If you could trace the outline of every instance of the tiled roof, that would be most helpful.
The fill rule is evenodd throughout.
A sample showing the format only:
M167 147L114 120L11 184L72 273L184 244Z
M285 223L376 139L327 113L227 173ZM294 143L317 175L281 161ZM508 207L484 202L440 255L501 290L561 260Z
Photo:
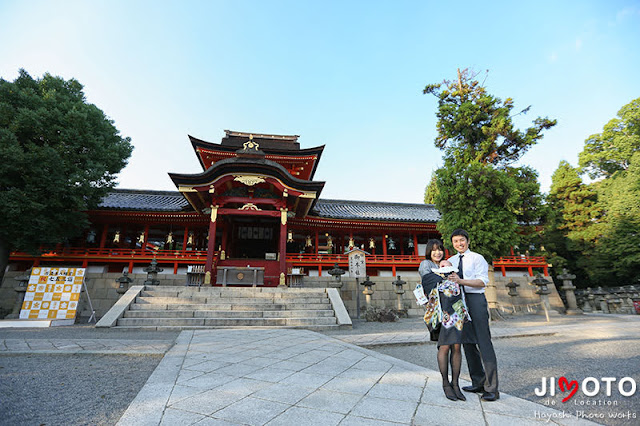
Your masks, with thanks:
M439 220L440 214L433 205L400 203L372 202L345 200L319 199L311 213L321 217L337 219L372 220L381 220L409 222L425 222L434 223ZM162 191L115 189L106 196L98 207L102 209L153 211L176 211L191 210L189 204L180 192L174 191Z
M399 203L373 202L342 200L318 199L312 213L316 213L322 217L338 219L383 220L413 222L436 222L440 219L440 214L434 205Z
M115 189L106 196L99 205L99 209L130 210L153 211L182 211L189 207L189 203L180 192L174 191L133 190L121 189Z

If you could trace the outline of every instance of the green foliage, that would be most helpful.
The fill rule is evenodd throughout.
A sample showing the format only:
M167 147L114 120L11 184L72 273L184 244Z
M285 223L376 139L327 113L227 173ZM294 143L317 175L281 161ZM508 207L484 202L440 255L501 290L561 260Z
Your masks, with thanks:
M603 217L603 222L599 230L599 238L595 248L594 261L588 264L587 270L592 281L602 283L606 285L637 284L640 280L640 152L633 155L628 162L628 168L615 173L610 177L596 184L599 193L600 207L605 213Z
M590 136L585 142L584 150L579 154L579 165L588 171L591 178L612 176L615 172L628 169L630 160L634 153L640 152L640 97L622 107L615 118L608 122L601 133Z
M20 70L19 76L13 83L0 78L0 191L0 203L3 219L0 223L0 245L9 249L35 251L41 245L61 243L80 234L88 222L84 211L95 207L108 190L114 186L116 174L125 166L132 151L130 139L121 137L114 125L95 105L86 103L82 85L74 79L68 80L46 74L40 79L33 79L25 70Z
M425 204L434 204L437 196L439 192L437 185L436 177L436 173L434 172L431 177L430 181L425 190L424 200Z
M458 80L446 81L440 84L431 84L425 87L422 93L435 95L438 99L438 135L435 141L436 146L445 151L445 156L459 162L467 164L474 161L502 166L508 165L519 159L527 150L541 139L543 130L553 127L557 121L546 118L536 118L532 126L523 131L514 128L512 118L513 100L508 98L504 101L487 93L485 88L475 79L477 75L466 69L458 72ZM529 106L517 114L526 114L529 110Z
M588 279L587 267L593 260L595 245L602 228L602 212L598 203L598 194L593 187L583 183L578 170L563 160L552 176L552 182L547 201L549 206L545 230L545 246L551 255L550 259L556 273L560 272L562 268L567 268L578 277L578 282L583 282Z
M509 247L517 240L516 209L519 204L516 181L504 171L496 169L490 165L476 162L453 165L439 169L436 173L437 185L440 190L435 198L435 203L442 216L437 225L447 248L452 249L449 237L454 229L463 228L469 232L471 239L470 244L473 250L479 252L489 261L508 252Z
M442 215L437 227L449 247L448 235L456 228L465 228L470 234L474 250L483 254L488 261L507 253L514 244L539 242L534 230L545 210L537 179L537 172L528 166L516 168L508 166L518 159L543 136L541 132L554 126L557 121L544 118L535 119L532 126L523 131L516 129L513 123L513 101L509 98L504 101L488 93L469 70L458 71L458 76L456 80L426 86L423 93L435 95L438 99L438 135L434 144L444 151L445 166L437 171L425 190L425 202L433 202ZM526 114L530 108L526 108L517 114Z

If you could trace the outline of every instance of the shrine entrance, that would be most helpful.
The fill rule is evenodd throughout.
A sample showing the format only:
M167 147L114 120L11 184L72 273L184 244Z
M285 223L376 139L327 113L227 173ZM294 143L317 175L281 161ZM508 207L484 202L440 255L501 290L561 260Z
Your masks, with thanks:
M280 223L279 219L270 218L230 217L227 224L231 238L227 238L225 250L227 259L246 259L277 260L279 249L279 233Z

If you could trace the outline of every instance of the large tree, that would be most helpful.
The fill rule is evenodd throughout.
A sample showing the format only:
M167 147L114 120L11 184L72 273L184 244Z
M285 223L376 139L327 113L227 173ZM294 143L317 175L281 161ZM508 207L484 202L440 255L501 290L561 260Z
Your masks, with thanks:
M586 140L584 149L579 156L579 163L589 174L591 178L602 177L609 177L618 171L627 170L633 154L640 151L640 97L621 108L617 114L617 118L610 120L604 127L603 132L591 136Z
M436 225L443 238L446 246L451 247L449 237L455 228L465 228L471 235L471 246L489 261L504 254L517 237L516 217L514 211L519 201L515 181L503 171L477 161L466 164L458 163L436 170L436 177L438 189L434 201L442 216Z
M503 101L488 93L476 78L478 74L467 69L458 71L457 80L445 80L441 83L427 85L423 91L424 94L434 94L438 99L437 125L438 135L435 140L435 145L445 151L445 156L465 163L473 161L501 166L508 165L516 161L532 146L543 137L542 132L554 126L557 121L546 118L536 118L532 126L523 131L515 128L513 122L513 101L510 97ZM531 107L527 107L515 115L526 114Z
M515 168L510 166L543 136L543 131L554 126L557 121L546 118L536 118L532 126L523 131L514 127L513 116L528 113L529 107L513 115L514 101L509 98L504 101L490 94L476 78L477 74L467 70L458 70L457 79L426 86L422 93L435 95L438 99L438 135L434 144L444 151L444 167L438 170L426 189L425 200L433 201L443 215L437 227L445 237L445 244L449 244L447 236L451 230L463 226L473 233L474 247L489 259L505 254L510 246L528 239L518 233L517 222L522 222L528 226L537 222L542 206L536 172L528 167Z
M100 200L115 183L115 177L127 163L132 151L131 139L122 137L112 121L96 106L87 102L81 84L74 79L67 80L47 74L35 80L25 70L20 70L19 75L13 82L0 79L0 185L0 207L2 214L0 225L0 274L4 273L10 251L17 250L36 252L40 246L63 243L80 234L88 223L85 211L97 206Z
M598 193L593 187L582 182L579 169L572 167L567 161L561 161L558 167L552 176L552 183L547 197L548 211L544 232L544 243L550 255L549 259L554 266L555 272L560 272L562 268L567 268L578 276L577 282L579 286L584 286L588 279L587 267L593 260L596 241L601 233L602 225L602 213L598 201Z

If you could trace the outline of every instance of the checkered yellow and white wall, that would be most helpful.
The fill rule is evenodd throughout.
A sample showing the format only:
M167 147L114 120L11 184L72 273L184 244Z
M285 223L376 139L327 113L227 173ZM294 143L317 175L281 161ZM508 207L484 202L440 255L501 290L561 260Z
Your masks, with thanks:
M75 318L85 273L85 268L71 268L37 267L32 270L20 315L20 319L71 319Z

